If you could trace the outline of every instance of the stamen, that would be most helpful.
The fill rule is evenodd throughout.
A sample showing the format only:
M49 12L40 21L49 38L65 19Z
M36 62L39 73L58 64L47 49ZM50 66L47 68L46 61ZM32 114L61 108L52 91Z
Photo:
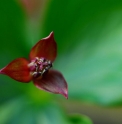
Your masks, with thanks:
M32 73L32 76L35 78L40 76L44 76L42 75L47 72L52 66L52 62L51 61L44 58L40 58L36 57L34 60L33 59L29 65L28 65Z

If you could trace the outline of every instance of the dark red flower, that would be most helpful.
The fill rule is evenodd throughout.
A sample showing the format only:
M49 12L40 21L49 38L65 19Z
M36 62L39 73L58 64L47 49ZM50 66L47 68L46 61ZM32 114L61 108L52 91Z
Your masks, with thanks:
M59 72L55 70L52 70L51 67L53 66L52 64L54 61L57 55L57 45L54 39L53 32L51 32L49 36L40 40L31 50L30 53L30 61L24 58L19 58L14 60L5 67L4 68L0 70L0 74L4 74L7 75L17 81L27 83L33 80L35 86L40 89L57 94L61 94L67 98L68 98L67 88L67 84L62 74Z

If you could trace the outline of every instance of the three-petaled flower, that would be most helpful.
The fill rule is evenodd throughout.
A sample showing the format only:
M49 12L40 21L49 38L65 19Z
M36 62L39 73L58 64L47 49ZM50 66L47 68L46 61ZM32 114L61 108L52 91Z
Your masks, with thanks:
M54 39L53 32L51 32L49 36L40 40L31 50L30 53L30 61L24 58L19 58L14 60L5 67L4 68L0 70L0 74L4 74L7 75L17 81L27 83L31 81L31 80L33 81L35 86L40 89L57 94L61 94L65 97L68 98L67 88L67 84L62 74L58 71L52 69L50 68L54 65L51 63L53 63L57 55L57 45Z

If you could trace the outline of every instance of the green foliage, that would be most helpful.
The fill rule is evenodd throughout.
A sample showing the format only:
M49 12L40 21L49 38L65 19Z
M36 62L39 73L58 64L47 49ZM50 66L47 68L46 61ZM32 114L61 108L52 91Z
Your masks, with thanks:
M82 115L74 114L75 115L70 115L69 120L71 123L72 124L92 124L91 120L87 117Z
M43 17L42 27L38 29L33 30L33 24L31 28L30 19L31 18L27 18L25 13L20 5L15 1L1 0L0 3L0 44L1 42L0 55L1 59L0 64L0 69L16 58L23 57L28 58L29 51L33 45L38 42L31 39L32 37L36 37L38 32L40 39L48 35L52 31L54 31L55 38L58 45L58 56L56 62L54 63L54 67L62 72L68 83L69 93L69 99L80 100L80 101L89 102L105 105L121 105L122 101L122 89L121 91L122 83L122 48L121 50L122 42L122 1L118 0L91 0L78 0L74 2L74 0L52 0L45 5L46 11ZM34 87L32 83L27 84L19 83L13 80L6 76L0 75L0 123L3 124L5 123L10 124L56 124L93 124L86 116L80 115L76 115L68 117L58 105L58 101L54 95L41 91ZM55 99L57 100L56 105L51 101L55 101ZM28 36L31 31L30 38L30 42ZM58 96L59 100L63 97Z
M121 50L122 42L122 34L121 36L122 28L122 1L109 1L111 0L103 1L105 0L98 1L94 0L90 1L82 0L78 0L75 3L73 0L67 1L62 0L58 1L53 0L50 4L47 14L47 18L45 20L45 24L43 28L44 34L46 34L52 30L54 30L55 36L58 43L59 51L59 56L56 63L56 68L62 71L66 78L68 82L69 86L69 98L77 99L84 101L92 102L104 105L117 105L122 103L122 89L121 91L122 83L122 63L122 48Z

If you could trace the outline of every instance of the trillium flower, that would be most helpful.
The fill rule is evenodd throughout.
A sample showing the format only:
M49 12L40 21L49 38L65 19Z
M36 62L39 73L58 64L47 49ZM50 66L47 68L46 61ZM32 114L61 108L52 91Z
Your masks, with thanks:
M53 65L53 63L57 55L57 45L54 39L54 36L52 31L49 36L40 40L31 50L29 56L30 60L28 60L24 58L19 58L14 60L5 67L4 68L0 70L0 74L3 74L7 75L15 80L20 81L18 82L28 83L32 80L35 86L40 89L43 90L57 94L62 94L64 97L68 98L67 88L67 84L62 74L58 71L51 69Z

